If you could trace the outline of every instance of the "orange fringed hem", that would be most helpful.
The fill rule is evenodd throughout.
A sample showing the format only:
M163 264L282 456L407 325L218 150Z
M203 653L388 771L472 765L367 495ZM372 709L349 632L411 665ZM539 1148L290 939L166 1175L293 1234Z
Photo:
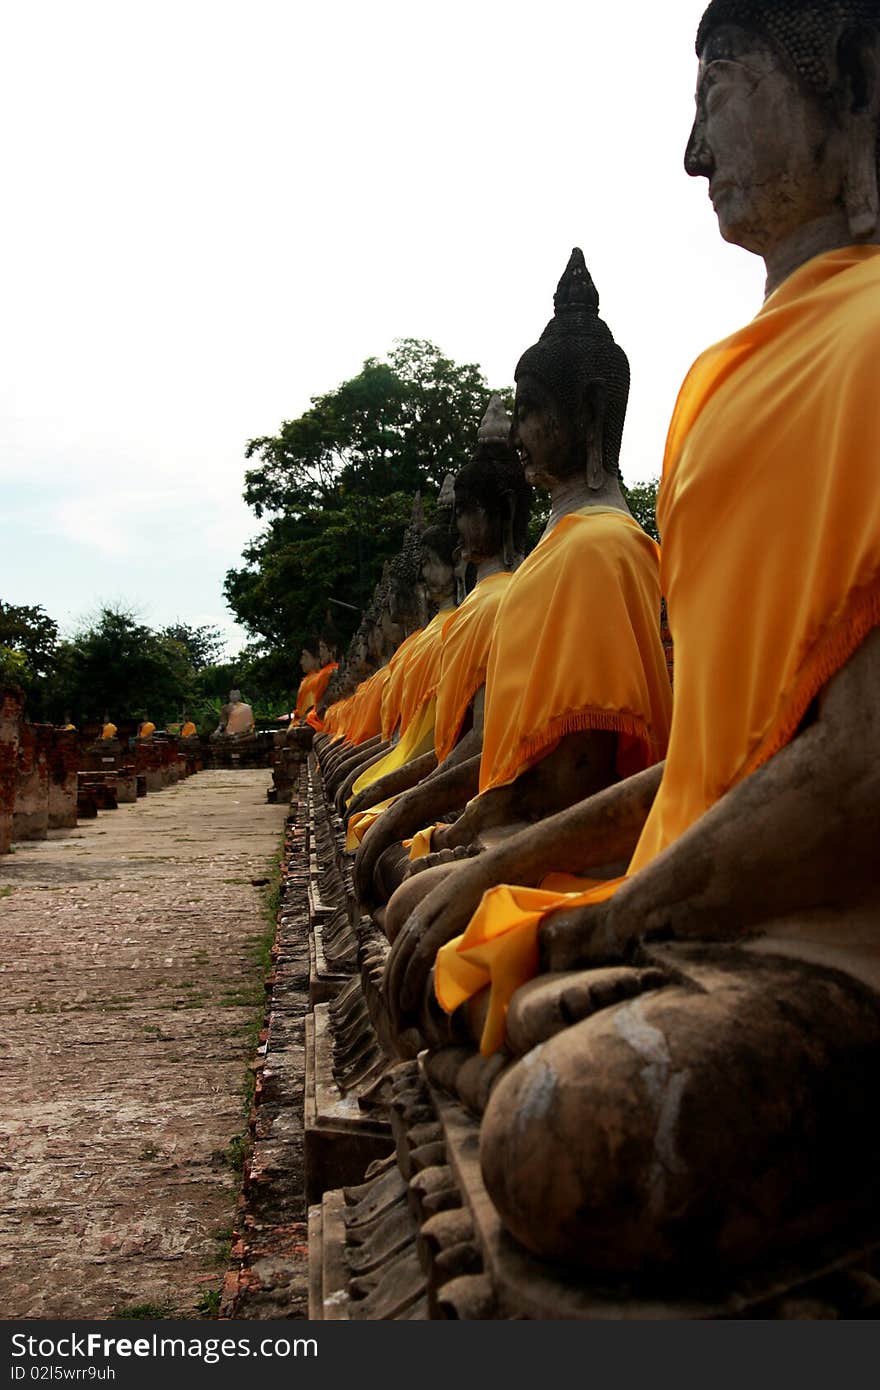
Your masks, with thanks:
M814 646L796 679L793 691L782 700L780 714L773 727L749 756L743 768L731 785L736 785L771 758L792 740L810 704L827 684L848 661L874 627L880 626L880 572L868 584L855 589L848 595L841 614Z
M647 766L659 760L660 755L645 720L638 716L624 711L612 711L590 706L552 718L543 730L520 741L516 754L500 769L493 769L492 780L482 791L511 783L523 772L547 755L566 735L587 731L610 732L631 737L645 748Z

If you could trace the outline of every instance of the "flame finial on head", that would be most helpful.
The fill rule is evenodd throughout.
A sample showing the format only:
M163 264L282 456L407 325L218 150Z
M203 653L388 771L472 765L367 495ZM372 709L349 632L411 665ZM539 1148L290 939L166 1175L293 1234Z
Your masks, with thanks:
M478 430L478 445L494 444L507 445L509 441L511 425L511 420L504 406L501 396L494 393L490 400Z
M554 312L557 317L569 311L584 312L598 316L599 308L599 296L586 264L583 252L579 247L574 247L554 295Z

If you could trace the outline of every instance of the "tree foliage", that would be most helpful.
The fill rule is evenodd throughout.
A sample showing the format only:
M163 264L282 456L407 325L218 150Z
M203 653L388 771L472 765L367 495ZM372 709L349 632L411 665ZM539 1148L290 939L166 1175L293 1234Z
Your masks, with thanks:
M313 398L309 409L297 419L283 423L278 435L251 440L245 453L260 463L247 472L244 497L266 528L244 551L245 566L227 573L225 592L230 607L255 640L254 654L287 671L290 687L301 643L320 626L332 598L359 609L367 603L385 561L398 551L417 490L426 495L428 513L446 473L455 472L474 450L477 429L490 393L479 366L456 364L430 342L404 338L396 343L385 361L368 358L359 374L333 391ZM333 617L344 633L356 626L356 614L334 606Z
M225 644L219 629L212 625L193 627L178 619L174 624L167 626L160 631L160 637L177 643L183 647L194 670L199 671L207 667L217 665L224 650Z
M654 478L628 486L624 486L623 490L630 510L635 518L649 535L659 541L656 519L656 507L659 478Z
M23 661L16 664L20 672L26 672L29 678L43 676L51 670L58 638L58 627L41 606L17 606L0 601L0 645L21 657Z

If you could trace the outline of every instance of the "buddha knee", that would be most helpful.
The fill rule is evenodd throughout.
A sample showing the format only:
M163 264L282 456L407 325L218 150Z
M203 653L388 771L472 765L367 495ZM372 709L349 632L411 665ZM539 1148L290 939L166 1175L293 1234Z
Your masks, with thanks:
M481 1159L486 1186L509 1232L536 1254L602 1272L632 1275L681 1267L711 1278L822 1233L841 1219L841 1203L855 1211L873 1185L880 1152L880 1122L865 1111L864 1096L880 1059L880 1012L878 1002L848 980L798 968L728 974L708 990L668 987L592 1016L532 1050L498 1084L487 1107L481 1132Z

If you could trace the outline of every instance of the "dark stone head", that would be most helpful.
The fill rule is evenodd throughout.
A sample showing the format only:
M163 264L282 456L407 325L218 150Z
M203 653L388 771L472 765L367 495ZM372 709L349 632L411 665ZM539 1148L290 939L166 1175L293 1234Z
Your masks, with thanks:
M482 514L482 547L487 554L503 554L507 564L525 553L532 495L532 490L526 481L521 463L510 442L511 421L503 407L500 397L493 397L481 424L477 446L472 459L460 469L455 478L455 510L465 550L469 547L464 534L475 528L468 525L467 518L476 511Z
M707 177L723 237L765 257L798 230L843 212L853 242L874 236L878 221L878 132L880 109L880 0L712 0L699 25L696 44L700 65L696 118L684 160L688 174Z
M808 88L823 98L833 99L839 76L840 45L862 32L875 33L880 29L880 0L712 0L701 19L696 40L697 55L701 56L710 34L724 24L735 26L767 41L783 55Z
M421 614L419 586L422 553L421 538L424 527L424 518L421 500L418 495L414 501L413 516L404 534L401 550L390 562L388 573L388 617L405 634L419 625Z
M570 423L573 438L586 437L590 428L598 425L601 431L603 468L612 477L620 477L619 456L629 390L630 374L627 356L615 342L607 325L599 318L599 297L579 248L574 248L554 297L554 315L537 342L521 356L514 375L518 384L524 376L536 380Z

